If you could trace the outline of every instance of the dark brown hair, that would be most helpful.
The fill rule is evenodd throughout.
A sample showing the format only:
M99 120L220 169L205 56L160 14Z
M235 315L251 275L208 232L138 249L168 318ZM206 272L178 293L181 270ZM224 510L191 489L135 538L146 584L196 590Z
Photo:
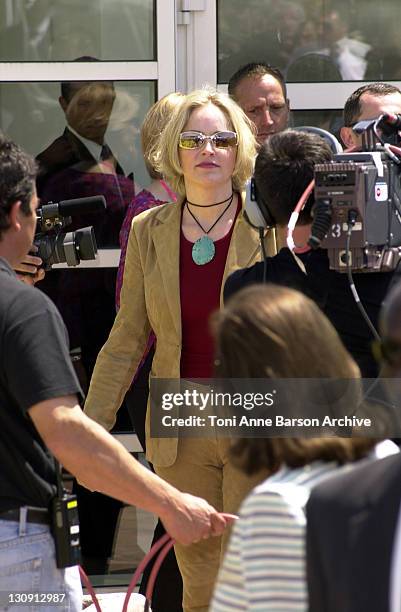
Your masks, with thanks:
M10 227L9 214L12 206L16 201L21 201L21 210L25 216L31 216L31 212L30 203L35 190L35 180L37 172L37 165L33 158L7 137L0 133L0 173L1 177L0 186L0 240L2 236L2 233Z
M353 126L357 122L362 110L361 107L361 96L367 93L380 97L396 93L401 94L401 92L399 88L390 84L378 82L365 85L359 88L350 95L345 104L343 114L344 126L349 127Z
M343 345L337 333L327 318L315 303L298 291L270 284L252 286L241 291L232 298L227 305L214 319L214 331L216 339L216 376L224 378L321 378L356 379L361 376L358 367ZM362 438L342 438L333 436L323 438L253 438L239 439L233 444L232 455L234 462L249 475L267 467L272 473L285 464L291 467L299 467L316 460L344 462L353 461L365 456L377 440ZM359 397L356 393L353 397L357 403Z
M286 130L271 136L262 146L256 159L254 176L259 200L261 198L261 206L265 206L278 225L286 225L299 199L308 185L314 177L314 164L327 162L332 159L333 154L329 145L323 138L315 134L292 130ZM298 224L303 225L311 223L311 209L314 203L314 197L312 193L299 217Z
M270 65L264 62L254 62L241 66L230 78L228 84L228 94L236 100L235 91L240 82L246 78L260 78L266 75L272 75L280 84L284 98L287 99L287 94L286 83L283 75L279 68Z

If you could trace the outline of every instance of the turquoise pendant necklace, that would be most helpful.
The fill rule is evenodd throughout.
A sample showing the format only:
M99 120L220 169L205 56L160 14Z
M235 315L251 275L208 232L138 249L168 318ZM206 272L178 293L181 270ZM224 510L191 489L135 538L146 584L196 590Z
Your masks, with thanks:
M192 258L194 262L198 265L204 265L208 263L213 260L215 253L215 246L213 241L208 235L204 235L195 242L192 249Z
M208 235L224 215L233 201L234 193L232 193L230 198L228 204L210 228L206 231L189 208L187 200L186 205L189 213L205 235L200 238L193 244L192 253L192 258L195 264L200 265L204 265L212 261L215 255L215 245L213 240Z

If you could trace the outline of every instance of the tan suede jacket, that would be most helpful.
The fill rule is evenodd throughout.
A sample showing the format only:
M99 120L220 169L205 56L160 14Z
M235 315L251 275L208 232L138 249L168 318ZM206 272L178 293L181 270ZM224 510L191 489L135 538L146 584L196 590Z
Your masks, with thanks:
M179 249L182 204L178 202L151 209L134 218L129 238L121 297L121 306L108 339L98 356L85 405L85 413L108 430L114 425L116 415L143 355L150 333L153 329L157 339L156 348L150 376L162 378L180 378L181 338L181 322L179 276ZM237 269L250 266L260 259L260 252L258 232L249 225L241 212L238 216L233 231L224 272L220 301L222 305L223 286L227 276ZM177 449L177 438L149 438L149 406L146 421L147 443L147 457L153 464L166 467L175 463ZM275 255L276 249L274 232L270 232L265 241L268 255Z

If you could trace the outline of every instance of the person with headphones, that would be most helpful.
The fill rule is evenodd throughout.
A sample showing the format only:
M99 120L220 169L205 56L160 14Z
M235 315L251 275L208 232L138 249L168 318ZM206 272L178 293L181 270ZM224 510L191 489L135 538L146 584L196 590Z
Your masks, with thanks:
M345 345L358 364L364 377L375 377L378 372L378 366L371 352L371 331L361 315L354 300L346 275L330 269L327 251L322 249L312 250L306 245L310 235L314 197L312 192L299 216L292 236L297 247L292 251L285 246L275 255L255 264L249 268L235 271L226 281L224 292L225 301L241 288L253 283L270 282L298 289L316 301L331 321ZM285 244L289 219L299 199L313 178L315 164L331 161L333 154L329 144L316 134L292 130L287 130L270 137L262 146L256 160L254 178L256 193L255 206L259 225L276 226L279 244ZM393 276L393 272L354 273L354 280L357 291L372 323L376 328L380 308Z

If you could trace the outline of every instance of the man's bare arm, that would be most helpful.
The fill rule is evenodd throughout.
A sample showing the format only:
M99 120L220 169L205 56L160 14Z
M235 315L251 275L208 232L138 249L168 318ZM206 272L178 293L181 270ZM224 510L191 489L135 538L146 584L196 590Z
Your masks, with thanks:
M67 396L44 401L29 408L29 414L42 439L61 464L89 489L99 491L128 503L142 508L159 516L163 522L168 533L182 544L189 544L211 535L220 535L225 528L226 522L205 500L182 493L145 468L128 453L125 448L100 426L83 413L74 396Z

